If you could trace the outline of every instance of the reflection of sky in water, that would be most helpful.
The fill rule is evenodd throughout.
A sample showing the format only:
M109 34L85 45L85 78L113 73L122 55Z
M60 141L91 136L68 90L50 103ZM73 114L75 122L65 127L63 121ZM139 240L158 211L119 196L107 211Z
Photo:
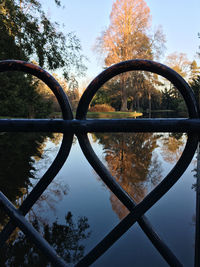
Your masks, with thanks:
M60 224L65 222L64 218L68 211L70 211L76 219L81 216L87 217L90 225L91 236L90 243L87 247L87 250L91 248L99 241L101 237L105 235L118 221L117 215L114 214L109 200L110 194L108 190L101 186L101 182L97 180L97 176L81 152L77 140L75 145L73 145L68 159L54 180L49 186L43 195L44 199L47 194L47 201L38 201L34 208L36 213L38 213L40 217L44 217L49 223L54 222L56 218ZM40 170L40 173L44 173L43 163L46 169L46 159L49 156L45 156L39 161L35 161L36 168ZM55 185L60 185L59 188L61 192L57 197L53 192ZM49 149L49 140L47 143L47 154L51 153ZM67 187L66 194L62 194L62 190ZM54 152L56 144L51 144ZM100 147L95 143L95 147L100 151ZM52 156L50 156L50 161L52 160ZM49 192L51 194L48 199ZM99 227L95 227L97 223Z
M59 223L65 224L64 216L70 211L76 219L81 216L87 216L91 234L89 239L84 241L86 253L98 243L119 221L118 215L113 211L111 203L111 193L103 184L85 158L79 147L77 139L74 145L73 145L68 159L52 183L48 188L43 195L43 201L38 201L33 210L41 219L51 224L57 219ZM195 212L195 196L194 192L191 188L195 181L193 175L194 164L192 162L182 177L168 193L152 208L146 214L156 231L184 264L184 266L191 266L193 261L194 247L194 228L192 218ZM93 266L106 266L110 265L115 266L148 266L151 262L151 266L167 266L161 257L137 224L135 224L132 228L97 261ZM45 147L45 153L40 161L35 160L34 166L37 169L36 176L39 177L51 163L56 154L60 144L53 144L49 138ZM158 146L153 150L151 162L155 157L160 166L162 179L171 169L176 163L164 161L163 146L163 136L156 141ZM90 140L95 151L101 160L105 163L105 153L103 153L103 146L94 141L90 135ZM148 191L152 189L152 185L148 182ZM154 167L150 166L150 169Z

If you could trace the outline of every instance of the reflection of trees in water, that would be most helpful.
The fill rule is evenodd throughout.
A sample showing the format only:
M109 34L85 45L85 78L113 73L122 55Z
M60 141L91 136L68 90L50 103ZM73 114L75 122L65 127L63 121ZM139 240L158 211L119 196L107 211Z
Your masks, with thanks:
M45 137L44 143L38 143L38 147L37 149L40 153L39 152L39 156L35 155L32 156L32 158L34 162L32 165L34 170L35 170L33 173L34 178L40 178L45 171L46 171L53 161L56 156L59 149L60 145L63 135L59 133L53 133Z
M36 184L37 180L41 178L41 173L45 172L52 162L57 153L59 144L62 138L62 134L58 134L24 133L3 133L0 137L0 163L2 167L0 170L0 187L2 192L18 207L22 204L23 200L27 197L31 187ZM67 185L60 184L54 180L51 184L40 198L36 205L41 206L41 200L45 200L49 207L53 209L55 202L60 201L63 196L67 194L68 189ZM2 211L0 210L1 228L8 220L5 216L1 215ZM51 142L50 146L46 147L47 142Z
M197 187L199 187L200 189L200 144L199 144L197 149L196 154L195 166L193 170L192 171L194 174L193 175L195 179L195 183L192 186L192 190L193 188L196 192L197 191Z
M0 187L2 192L18 207L23 201L24 197L27 193L28 187L31 185L30 178L34 178L33 173L35 170L33 166L34 159L31 157L34 156L40 158L41 156L41 151L40 147L43 143L46 137L46 134L26 133L1 133L0 138L0 166L1 164L0 173ZM3 226L7 223L9 219L2 209L0 209L0 230L2 230ZM13 241L16 238L18 233L18 229L17 228L9 239Z
M2 167L0 170L0 187L2 191L17 207L21 205L23 201L27 196L30 189L47 169L53 161L54 157L57 153L62 136L61 134L52 134L47 136L46 134L30 133L26 134L20 133L5 133L0 135L0 163ZM74 262L80 258L84 252L84 247L79 243L90 235L87 231L89 227L86 217L81 217L75 222L70 211L66 217L66 225L58 224L57 220L50 226L48 223L48 210L54 210L57 203L62 200L63 196L67 194L68 188L66 184L53 180L53 181L36 203L30 211L27 217L35 226L56 249L60 255L64 257L67 262ZM42 255L21 233L17 227L10 238L4 253L0 254L5 256L0 258L0 266L29 266L45 266L45 260ZM0 208L0 231L3 227L9 219Z
M53 180L46 190L44 192L37 201L31 209L28 214L28 217L29 221L33 221L33 220L36 216L38 221L44 223L44 222L48 222L49 215L48 210L53 211L54 215L56 215L57 205L67 194L69 190L68 185L65 184L61 181ZM28 191L27 194L28 196Z
M126 191L137 203L140 202L151 189L156 186L161 179L161 166L155 153L152 153L157 146L157 142L158 136L154 134L150 133L128 133L126 134L96 134L96 139L97 137L99 143L103 145L105 156L109 169L111 173L116 179L119 183ZM112 206L115 211L121 219L127 212L127 210L115 196L116 195L111 194L111 200Z
M28 215L29 220L36 216L38 220L44 222L48 221L48 214L46 211L50 209L56 213L56 204L59 203L68 192L69 190L68 185L57 179L54 179L41 196L30 211ZM33 185L37 184L36 183L42 176L44 174L55 158L58 152L63 135L59 133L54 133L47 137L46 137L44 143L40 144L38 149L41 153L41 156L37 158L37 157L33 156L35 161L32 165L34 170L32 173L35 179L30 179ZM26 198L30 190L29 188L24 194L24 199Z
M164 134L162 140L163 142L161 147L163 159L167 162L171 163L172 164L178 161L182 153L183 149L184 141L183 134L181 133L171 133L169 134Z
M27 192L29 186L31 186L30 178L34 178L33 172L35 171L33 166L34 160L32 157L33 156L41 157L42 152L40 148L46 138L46 134L30 133L2 133L0 136L0 166L1 164L0 173L0 187L2 192L17 206L22 203L24 196ZM0 221L1 223L0 228L9 220L2 211L0 208Z
M0 169L0 186L1 190L11 201L15 202L15 200L23 195L24 188L28 188L30 184L30 178L34 178L33 173L34 169L33 165L34 159L31 157L34 156L41 157L42 152L40 148L44 141L47 135L38 134L34 133L5 133L0 136L0 163L2 167Z
M82 242L90 236L88 220L86 217L79 217L76 223L70 211L65 218L65 224L60 224L56 221L50 226L44 223L40 224L36 218L34 219L33 223L34 227L38 230L57 252L67 263L75 263L83 257L85 248ZM8 244L4 246L2 255L0 261L1 266L49 266L46 257L20 232L19 236L13 244Z
M33 173L34 178L40 178L50 165L52 163L56 156L60 147L61 142L63 137L63 134L59 133L52 133L52 134L48 136L42 144L39 144L38 150L40 151L40 156L33 156L33 158L35 162L33 170L34 169L35 170ZM73 144L75 144L77 139L76 139L75 135L73 139Z

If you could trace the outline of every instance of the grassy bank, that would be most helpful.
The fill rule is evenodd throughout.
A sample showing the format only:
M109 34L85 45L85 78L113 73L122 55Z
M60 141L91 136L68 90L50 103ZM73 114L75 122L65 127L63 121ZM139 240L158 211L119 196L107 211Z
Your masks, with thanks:
M139 116L140 116L144 115L142 113L134 112L125 112L117 111L115 112L88 112L87 115L88 118L135 118Z
M143 115L143 113L135 112L125 112L117 111L115 112L88 112L87 115L88 118L135 118ZM61 112L55 112L50 115L51 118L61 118ZM0 116L0 119L15 119L17 118L6 116ZM74 115L75 117L75 112Z
M143 115L142 113L136 112L125 112L117 111L115 112L88 112L87 115L88 118L135 118ZM51 117L54 118L61 118L61 113L59 112L54 112ZM75 117L75 112L74 115Z

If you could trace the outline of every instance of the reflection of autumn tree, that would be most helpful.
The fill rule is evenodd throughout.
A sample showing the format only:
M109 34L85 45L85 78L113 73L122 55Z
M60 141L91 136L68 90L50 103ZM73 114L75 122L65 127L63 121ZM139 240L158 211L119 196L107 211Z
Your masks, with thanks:
M59 83L67 95L72 108L74 111L76 110L79 99L79 95L78 84L74 77L71 77L71 81L69 80L67 81L64 77L60 77L56 74L54 73L53 75L54 77ZM50 101L51 104L52 102L52 107L54 112L61 112L61 110L57 100L54 94L44 82L35 78L35 79L37 83L37 91L40 95L44 96L43 97L46 101Z
M76 223L70 211L65 218L65 224L59 224L56 220L50 227L48 224L44 224L40 225L36 218L33 222L34 227L38 230L63 259L68 263L75 263L83 257L84 253L84 249L83 240L87 239L91 235L88 231L89 226L87 217L79 217ZM18 238L12 245L8 245L4 247L4 250L1 256L0 261L1 266L48 266L49 262L47 260L39 250L21 233Z
M52 133L52 137L51 140L55 145L59 145L63 137L63 134L59 133Z
M55 145L59 145L61 143L63 136L63 134L61 133L52 133L52 135L50 137L51 143L52 141ZM73 140L73 144L75 144L77 139L76 138L74 135Z
M132 134L114 134L110 135L100 134L95 134L98 139L99 143L103 145L105 156L109 169L111 173L116 179L119 183L126 191L136 202L140 202L149 191L160 181L161 177L161 169L157 159L156 155L152 155L153 150L157 147L156 140L157 140L157 136L150 133L136 133ZM113 208L117 213L120 218L124 216L126 212L126 210L122 205L120 201L113 195L111 195L111 200Z
M173 133L169 134L165 134L162 139L163 141L161 148L162 152L162 157L163 155L164 160L170 163L174 163L177 162L181 155L183 150L183 146L184 142L183 135L182 133Z

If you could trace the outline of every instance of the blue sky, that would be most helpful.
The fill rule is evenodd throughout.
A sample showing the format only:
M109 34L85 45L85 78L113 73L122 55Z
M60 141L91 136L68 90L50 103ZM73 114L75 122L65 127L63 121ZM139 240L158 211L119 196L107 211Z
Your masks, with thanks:
M74 31L81 41L84 55L88 58L89 62L86 62L88 69L87 73L83 80L88 81L92 79L102 71L102 65L98 57L92 49L96 39L100 34L104 30L109 26L109 17L112 7L113 0L75 0L71 1L67 0L61 2L65 4L65 9L57 8L52 4L52 0L45 1L43 0L44 5L47 7L48 13L51 19L65 24L65 28L66 32L70 31ZM146 0L146 2L150 8L152 17L152 24L153 28L159 25L163 26L163 31L166 36L167 43L166 44L167 49L164 55L167 55L176 51L186 53L190 60L196 59L199 62L198 58L194 58L200 44L200 40L197 35L200 30L200 0L165 0L161 1L157 0ZM163 63L165 60L163 57L160 61Z

